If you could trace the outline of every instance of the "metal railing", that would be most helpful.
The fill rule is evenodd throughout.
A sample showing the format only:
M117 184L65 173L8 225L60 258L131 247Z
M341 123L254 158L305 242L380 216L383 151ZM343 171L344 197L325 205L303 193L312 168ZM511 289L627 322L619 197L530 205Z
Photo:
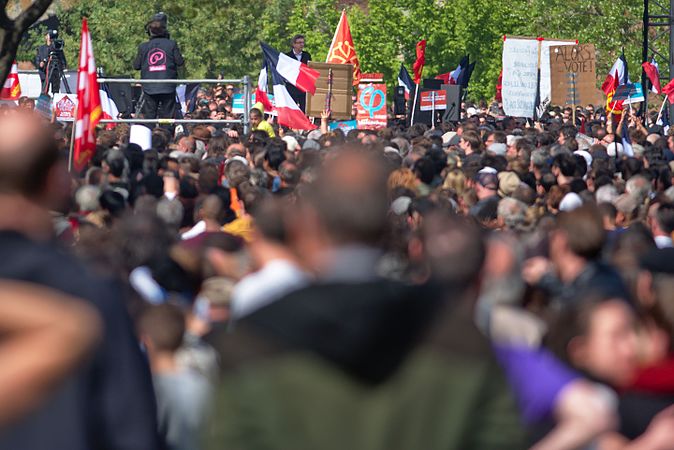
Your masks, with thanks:
M182 84L194 83L203 84L219 84L226 83L243 85L243 119L239 120L187 119L169 119L165 118L157 119L107 119L99 121L102 123L127 123L150 124L180 124L184 123L207 124L241 123L243 125L244 133L248 133L250 127L249 116L249 112L251 108L251 90L250 77L247 75L240 79L192 79L156 80L125 78L98 78L98 83L138 84L136 85L151 84L164 84L168 83L177 85Z
M141 119L137 118L131 119L104 119L99 122L104 123L126 123L171 125L176 124L243 124L244 133L248 133L250 129L249 112L252 106L251 101L251 88L250 77L247 75L239 79L185 79L163 80L155 80L128 78L98 78L98 83L111 83L137 85L150 84L166 84L166 83L178 85L183 84L221 84L225 83L232 84L240 84L243 88L243 119L214 120L212 119L170 119L166 118L150 119ZM19 74L39 74L38 70L19 70ZM76 75L78 71L65 69L64 74L71 74ZM74 120L71 119L59 120L67 123Z

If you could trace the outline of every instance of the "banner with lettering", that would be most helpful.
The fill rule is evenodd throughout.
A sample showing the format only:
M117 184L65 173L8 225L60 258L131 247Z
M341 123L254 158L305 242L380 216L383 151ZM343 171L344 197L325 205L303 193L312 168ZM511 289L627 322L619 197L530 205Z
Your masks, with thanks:
M74 120L77 104L77 96L72 94L64 94L58 93L54 94L53 103L53 108L56 121L57 120Z
M419 110L422 111L445 110L447 107L446 90L428 90L426 91L420 91L419 96L420 97Z
M502 87L503 107L506 114L510 116L532 118L534 114L534 105L536 98L538 79L539 45L541 54L540 59L541 78L540 87L540 98L541 104L548 104L551 98L550 61L549 57L550 47L558 45L574 45L576 41L547 41L542 39L532 38L505 37L502 58L503 70Z
M602 100L602 94L596 86L596 53L594 44L584 44L571 46L552 46L549 53L551 73L551 96L552 104L559 106L596 104Z
M358 88L357 117L356 117L358 129L378 129L385 128L387 124L386 93L386 84L360 84Z

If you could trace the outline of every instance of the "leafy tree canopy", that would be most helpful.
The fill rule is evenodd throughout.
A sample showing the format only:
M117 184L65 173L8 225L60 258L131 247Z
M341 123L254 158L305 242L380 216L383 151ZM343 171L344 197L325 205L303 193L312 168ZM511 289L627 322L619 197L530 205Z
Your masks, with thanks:
M370 0L347 5L348 18L363 72L384 72L387 83L393 87L401 61L410 69L414 61L415 43L422 38L428 41L424 74L431 77L454 69L463 55L467 53L478 62L469 89L470 96L475 99L493 97L495 81L501 68L502 35L537 36L553 39L577 39L582 43L594 43L598 51L598 79L602 79L624 47L633 74L638 72L641 59L641 2L626 0L510 0ZM169 16L169 31L179 44L186 60L185 77L200 77L256 75L262 63L258 43L262 39L280 50L288 50L291 36L300 32L306 36L306 47L315 60L324 60L343 6L341 2L334 0L262 0L255 2L232 0L225 2L214 0L171 0L140 3L135 0L98 0L94 2L81 0L58 12L68 59L73 67L78 58L81 17L88 16L97 63L109 75L134 75L131 65L138 44L146 39L144 25L156 11L165 11ZM42 42L44 30L32 30L19 55L19 59L32 60L37 45Z

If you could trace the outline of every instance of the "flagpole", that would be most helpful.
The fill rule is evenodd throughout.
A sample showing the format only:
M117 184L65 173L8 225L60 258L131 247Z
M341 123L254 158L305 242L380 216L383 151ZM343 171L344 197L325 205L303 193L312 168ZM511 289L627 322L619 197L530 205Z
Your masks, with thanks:
M413 106L410 123L410 125L411 127L414 123L415 114L417 101L419 84L415 84L415 93L413 102Z
M415 114L418 95L419 83L416 83L414 100L413 105L412 114L410 124L411 127L414 123L414 120ZM420 77L419 75L420 83L423 78L423 72L424 66L422 66L420 72Z
M667 96L665 96L660 109L656 120L655 125L660 121L662 114L663 111L667 100Z
M77 114L79 106L79 101L77 106L76 106L74 118L72 125L71 133L69 150L68 167L68 171L72 173L73 157L74 143L75 131L77 120Z
M346 13L345 7L342 11L337 27L333 36L333 39L329 48L326 58L326 63L330 62L330 56L332 52L338 32L340 29L341 25Z

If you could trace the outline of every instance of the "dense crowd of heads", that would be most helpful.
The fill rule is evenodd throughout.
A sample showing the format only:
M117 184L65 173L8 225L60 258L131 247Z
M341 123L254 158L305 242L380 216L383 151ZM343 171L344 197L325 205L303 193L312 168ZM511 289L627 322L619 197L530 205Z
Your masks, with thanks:
M474 290L474 323L494 342L524 342L533 348L546 347L562 361L589 378L623 390L631 386L642 369L666 360L674 349L674 257L663 249L671 247L674 228L674 192L673 181L674 139L650 114L644 121L630 110L621 116L607 115L601 108L551 108L536 122L501 116L497 105L468 105L460 123L406 126L393 119L388 129L296 132L273 125L275 138L260 130L245 134L239 126L194 125L175 130L159 127L152 130L152 148L145 151L129 141L129 128L124 124L98 132L96 152L87 169L61 181L66 195L43 191L45 177L55 164L67 165L67 131L52 123L32 131L31 152L6 144L13 152L0 152L0 191L48 198L60 242L100 272L120 278L132 287L127 306L138 321L139 331L170 351L177 351L181 330L173 310L147 311L147 304L170 302L190 318L188 331L231 320L230 292L242 277L263 267L264 254L284 254L311 279L319 280L326 272L324 252L342 248L376 248L378 256L362 271L410 284L437 283L448 287L447 295ZM226 88L200 92L193 118L234 118ZM12 139L10 120L2 118L0 132L4 139ZM160 322L173 324L163 331Z

